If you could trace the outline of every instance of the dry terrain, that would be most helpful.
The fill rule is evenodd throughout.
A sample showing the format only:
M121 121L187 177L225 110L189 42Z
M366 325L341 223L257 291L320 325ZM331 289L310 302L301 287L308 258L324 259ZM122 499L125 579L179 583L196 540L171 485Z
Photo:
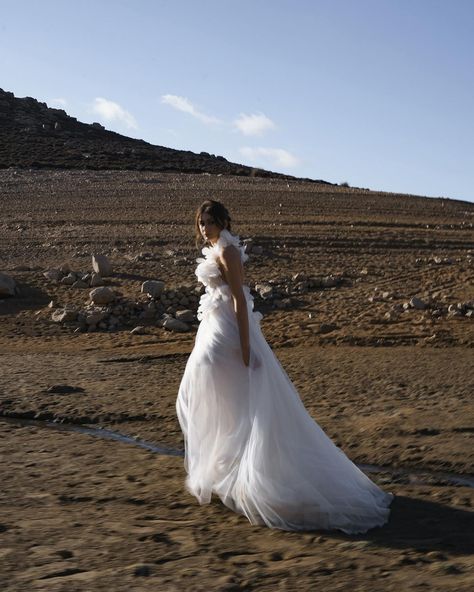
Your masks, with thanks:
M20 294L0 300L0 451L2 467L0 498L0 588L5 591L75 592L297 590L470 592L474 589L473 448L474 434L474 313L469 312L474 301L474 203L383 193L293 180L125 171L34 171L9 169L0 171L0 271L16 279ZM193 244L193 216L198 203L210 197L224 201L232 213L234 232L263 249L246 263L246 279L264 316L262 331L299 392L309 412L339 446L383 488L396 494L388 524L358 536L322 531L291 533L253 526L215 500L202 507L184 489L183 457L156 453L137 445L47 426L46 422L104 428L179 451L184 445L174 409L179 382L193 344L196 326L186 333L174 333L147 319L143 334L130 334L131 326L86 332L50 319L55 307L84 306L90 291L46 280L43 271L68 263L72 270L91 271L91 253L106 253L115 269L105 282L125 298L140 300L140 284L147 279L163 280L169 288L197 284L194 271L199 252ZM259 282L291 283L295 274L340 278L333 287L307 289L293 295L287 308L277 308L256 296ZM424 308L407 305L414 296L424 302Z

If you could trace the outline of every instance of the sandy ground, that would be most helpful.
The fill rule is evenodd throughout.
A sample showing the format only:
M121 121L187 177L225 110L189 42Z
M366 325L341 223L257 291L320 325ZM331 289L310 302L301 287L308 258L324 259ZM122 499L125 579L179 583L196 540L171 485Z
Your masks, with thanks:
M340 287L304 294L290 310L263 310L262 331L291 378L309 412L355 463L384 465L388 470L369 476L395 496L389 524L354 537L336 531L291 533L253 526L215 500L202 507L184 489L183 458L158 455L134 445L37 426L16 425L0 419L2 486L0 494L0 585L3 590L93 591L190 590L346 590L366 592L386 590L471 591L474 586L473 488L416 471L441 471L470 476L474 457L473 365L474 317L432 317L428 311L411 310L387 321L384 313L415 296L451 304L473 300L474 204L276 180L122 172L0 172L0 270L14 277L22 290L19 297L0 301L0 415L99 426L181 450L183 443L173 404L195 333L172 334L159 327L148 327L146 335L130 335L129 330L77 334L51 321L47 303L84 303L88 293L47 282L41 271L68 261L74 269L89 271L91 251L108 253L117 271L109 283L125 295L137 296L143 279L163 279L169 287L196 282L192 226L194 208L207 196L223 200L232 212L235 233L264 247L264 255L251 256L245 268L248 282L288 278L294 273L343 274L347 281ZM50 393L47 388L62 383L78 388L75 393ZM325 334L318 329L321 323L331 323L337 328ZM379 291L389 291L389 299L368 300ZM396 475L389 468L403 468L407 473Z

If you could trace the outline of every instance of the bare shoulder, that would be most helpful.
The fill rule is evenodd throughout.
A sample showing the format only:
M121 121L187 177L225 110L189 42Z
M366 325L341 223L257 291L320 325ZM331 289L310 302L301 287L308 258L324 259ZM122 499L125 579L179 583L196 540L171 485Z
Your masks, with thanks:
M224 264L229 265L235 265L236 263L240 263L241 259L239 250L233 245L226 245L222 251L221 258Z

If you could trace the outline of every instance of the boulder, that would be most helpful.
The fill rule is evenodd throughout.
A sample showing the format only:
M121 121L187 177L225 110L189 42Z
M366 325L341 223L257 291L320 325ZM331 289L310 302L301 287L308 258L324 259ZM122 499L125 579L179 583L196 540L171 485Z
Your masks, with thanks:
M163 327L168 330L175 332L186 332L190 330L190 327L185 323L177 319L173 318L167 318L163 323Z
M94 304L101 305L106 305L115 300L116 296L113 290L107 287L99 287L92 290L89 294L91 300Z
M182 310L176 311L175 316L177 320L187 323L191 323L195 320L195 316L192 310L186 309L187 310Z
M0 273L0 297L4 297L13 296L17 293L17 289L15 280L6 274Z
M158 280L148 280L142 283L141 292L144 293L153 298L157 298L161 296L165 286L165 282Z
M102 277L110 276L114 272L111 264L105 255L99 254L92 254L92 265L94 272L98 274Z

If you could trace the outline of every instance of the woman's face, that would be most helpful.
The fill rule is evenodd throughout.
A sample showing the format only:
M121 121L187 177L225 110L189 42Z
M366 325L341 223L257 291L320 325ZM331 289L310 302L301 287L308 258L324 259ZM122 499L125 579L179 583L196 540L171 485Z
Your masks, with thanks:
M221 229L215 222L213 216L206 212L203 212L200 217L199 224L201 234L205 240L212 243L216 242L219 236Z

